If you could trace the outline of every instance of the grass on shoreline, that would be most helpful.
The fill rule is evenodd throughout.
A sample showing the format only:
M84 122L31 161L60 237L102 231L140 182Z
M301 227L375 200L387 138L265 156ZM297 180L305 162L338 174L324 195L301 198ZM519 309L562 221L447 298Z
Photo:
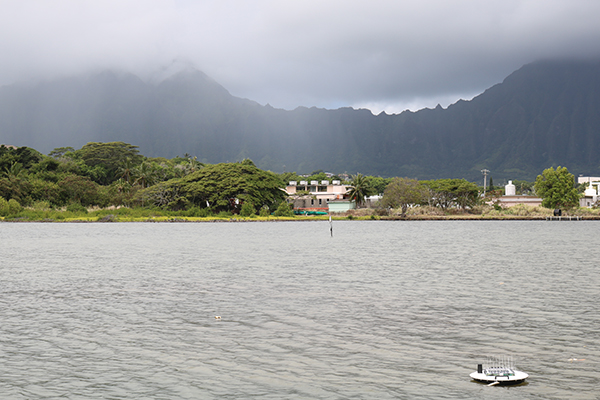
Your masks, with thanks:
M225 222L274 221L309 221L328 220L329 216L301 216L287 217L261 216L243 217L226 213L222 213L215 215L197 216L187 211L167 211L159 209L128 208L123 207L116 209L97 209L69 211L46 208L26 208L15 214L0 218L7 222ZM332 219L337 220L538 220L553 216L553 210L540 207L521 205L498 210L491 206L476 206L471 210L465 211L457 209L443 210L438 208L425 206L410 208L404 218L400 210L360 209L332 215ZM576 216L585 219L600 219L600 209L577 208L563 213L563 217Z

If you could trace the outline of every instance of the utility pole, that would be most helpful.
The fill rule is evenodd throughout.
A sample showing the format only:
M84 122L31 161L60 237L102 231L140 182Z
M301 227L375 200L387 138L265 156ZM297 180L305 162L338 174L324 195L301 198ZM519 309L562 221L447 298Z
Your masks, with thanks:
M484 185L483 183L484 191L484 196L485 198L486 191L487 179L487 175L488 175L490 171L486 169L481 170L481 171L484 177Z

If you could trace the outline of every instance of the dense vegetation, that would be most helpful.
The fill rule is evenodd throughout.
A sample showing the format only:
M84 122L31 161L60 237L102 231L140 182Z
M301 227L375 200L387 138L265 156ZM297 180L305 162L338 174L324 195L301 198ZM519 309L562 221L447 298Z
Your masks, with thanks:
M157 209L167 212L185 212L189 215L200 214L205 215L223 213L238 214L245 205L245 213L252 215L262 209L269 214L277 210L286 197L280 177L270 172L260 170L250 160L205 166L187 155L171 159L146 157L139 154L137 146L122 142L88 143L78 150L69 147L54 149L48 156L28 147L14 148L0 145L0 216L18 214L25 207L46 212L61 207L70 212L83 212L90 207L136 207L148 209Z
M471 212L484 202L491 202L503 192L491 186L482 202L481 188L463 179L443 179L424 181L406 178L383 178L358 174L350 176L330 176L319 170L308 176L300 176L294 172L278 174L258 169L249 158L240 162L206 165L187 155L170 159L146 157L140 154L137 146L122 142L91 142L76 150L70 147L56 148L46 155L27 147L19 148L0 146L0 217L35 220L58 220L87 214L99 220L115 220L124 216L147 219L155 217L173 218L184 217L257 217L280 216L293 217L284 188L289 180L342 180L348 187L347 195L360 206L369 195L382 194L381 200L371 205L371 209L380 216L392 214L396 208L404 217L410 208L417 206L446 213L452 210ZM543 197L546 207L576 207L578 195L585 187L574 188L573 176L564 168L544 170L535 183L535 190ZM534 186L532 182L516 181L518 193L530 194Z

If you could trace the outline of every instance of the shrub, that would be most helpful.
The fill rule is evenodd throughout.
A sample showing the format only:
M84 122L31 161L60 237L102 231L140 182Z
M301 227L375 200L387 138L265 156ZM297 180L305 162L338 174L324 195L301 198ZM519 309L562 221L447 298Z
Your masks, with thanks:
M247 201L245 201L242 206L240 213L240 216L244 217L248 217L255 216L255 209L251 202Z
M0 216L4 216L8 215L9 211L9 208L8 201L4 199L4 198L0 196Z
M281 203L277 209L273 214L275 216L284 216L288 217L290 216L294 216L293 212L289 204L284 201L285 202L281 202Z
M185 212L185 215L189 217L208 217L210 213L210 211L206 208L200 208L196 206L194 206Z
M79 203L72 203L68 205L66 209L67 211L75 214L80 213L82 213L87 214L88 212L86 208L84 207Z
M17 214L23 210L23 208L19 203L18 201L14 199L10 199L8 202L8 215Z
M37 211L47 211L51 209L50 203L47 201L36 201L32 206L33 209Z
M100 217L98 217L97 221L100 222L117 222L119 218L112 214L111 214Z
M374 211L375 215L380 216L388 216L390 213L389 209L385 208L376 208Z
M268 206L263 206L260 210L259 215L262 217L268 217L269 215L269 210Z

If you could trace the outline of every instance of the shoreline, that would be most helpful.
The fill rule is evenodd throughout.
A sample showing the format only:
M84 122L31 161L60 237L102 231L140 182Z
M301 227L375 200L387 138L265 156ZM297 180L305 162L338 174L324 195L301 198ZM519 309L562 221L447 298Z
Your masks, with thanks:
M138 223L234 223L257 222L307 222L328 221L330 216L308 217L256 217L214 218L192 217L156 217L152 218L144 217L129 217L106 220L96 217L84 218L76 217L59 220L49 219L32 220L28 219L10 219L0 218L0 223L125 223L129 222ZM537 216L484 216L452 215L444 216L424 215L414 216L403 217L397 216L332 216L332 221L542 221L555 222L600 221L600 216L565 216L559 217Z

